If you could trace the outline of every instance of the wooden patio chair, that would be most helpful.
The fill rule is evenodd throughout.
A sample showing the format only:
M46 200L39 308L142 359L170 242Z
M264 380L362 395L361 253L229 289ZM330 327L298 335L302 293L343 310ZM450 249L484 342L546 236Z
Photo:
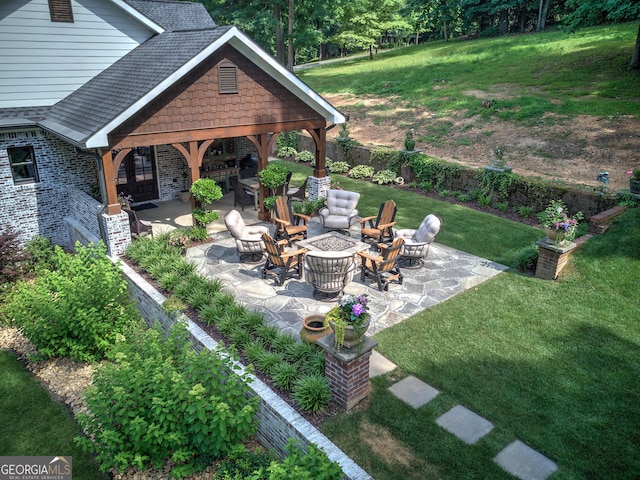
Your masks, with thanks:
M276 200L274 215L274 220L276 224L275 239L277 240L286 239L289 244L294 240L301 240L307 238L307 224L310 219L310 216L298 213L293 213L290 204L284 196L279 196Z
M366 276L371 276L375 277L380 291L387 291L390 283L396 280L399 284L403 284L403 274L401 273L398 261L405 240L398 238L389 246L384 244L380 244L381 250L381 255L376 256L366 252L357 252L362 261L361 268L361 280L364 281Z
M288 200L304 201L306 198L306 188L308 180L308 176L300 187L292 187L287 190L286 195Z
M376 245L383 243L392 243L394 236L392 227L396 224L395 219L397 208L395 201L388 200L381 204L377 216L371 216L360 219L359 222L361 226L361 241L373 240Z
M249 205L254 206L255 202L255 198L253 192L248 191L242 184L240 184L238 179L236 176L232 176L230 179L231 186L233 190L234 194L234 209L239 203L243 211L245 205Z
M128 215L131 233L134 238L147 235L153 233L152 227L150 223L139 220L136 214L132 209L122 208Z
M308 251L304 248L288 251L286 249L286 240L277 241L271 237L268 233L263 233L262 237L265 247L265 251L267 258L262 270L262 278L266 279L268 274L274 277L276 285L282 285L287 278L292 277L302 278L303 255Z

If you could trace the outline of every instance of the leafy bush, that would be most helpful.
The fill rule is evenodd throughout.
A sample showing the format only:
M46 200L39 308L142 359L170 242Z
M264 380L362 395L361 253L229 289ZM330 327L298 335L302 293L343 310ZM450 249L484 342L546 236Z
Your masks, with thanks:
M494 207L504 213L506 213L508 209L508 201L504 201L500 202L496 202L494 203Z
M276 154L278 158L285 158L296 157L298 153L296 149L292 147L282 147L278 149L277 154Z
M266 167L258 172L258 176L260 179L260 183L271 190L274 195L277 188L285 184L289 171L286 165L276 162L270 162Z
M238 452L233 452L219 464L213 477L213 480L244 480L248 479L257 480L268 477L264 476L257 477L252 474L258 471L267 471L272 461L275 461L274 456L267 452L262 451L252 452L245 449L238 449Z
M86 399L91 414L79 414L78 419L88 436L75 439L85 450L94 452L102 470L117 469L122 472L130 466L160 468L168 459L173 463L172 476L180 477L202 470L214 460L226 455L238 444L254 433L256 428L254 418L258 402L257 397L248 398L247 377L235 373L231 361L213 352L206 351L196 352L191 349L185 325L176 324L166 338L157 327L116 345L112 357L114 361L101 365L94 375L93 385L87 390Z
M202 204L210 204L217 200L219 200L223 195L221 187L212 179L208 178L201 178L193 182L190 190L196 201Z
M298 131L293 131L285 132L281 132L278 136L276 142L280 150L281 148L288 147L292 148L295 150L298 146Z
M394 183L396 176L395 171L384 169L386 170L381 170L377 172L373 175L373 182L380 185Z
M329 383L326 377L319 375L308 375L298 379L295 383L292 392L292 396L299 406L305 410L312 412L318 412L323 410L331 401L331 391Z
M52 243L51 240L43 236L36 236L27 242L25 249L28 256L29 269L37 271L43 269L52 269L56 268L55 263L55 247Z
M375 170L372 166L364 165L356 165L349 171L348 176L351 178L361 179L373 177Z
M328 166L329 171L332 173L345 173L349 171L350 167L348 163L343 161L339 161L337 162L332 162L330 166Z
M199 207L193 210L192 214L197 223L197 225L201 228L219 219L219 214L214 210L207 210L203 208Z
M302 150L304 151L299 152L295 155L295 159L299 162L311 162L315 160L315 155L311 152L307 150Z
M294 384L297 379L299 375L298 368L297 370L296 366L285 362L275 366L272 371L272 379L275 386L284 390L288 391L292 389Z
M331 462L324 452L319 449L316 445L310 444L307 448L307 453L302 452L296 444L294 440L290 440L287 445L288 455L280 462L272 462L268 469L269 476L264 478L271 480L340 480L343 475L341 468L336 462Z
M192 241L203 241L209 239L209 235L205 227L201 226L194 226L187 229L187 233Z
M0 284L10 283L15 281L23 275L27 271L28 256L21 246L18 238L18 234L9 229L0 231Z
M112 346L120 335L130 331L133 320L139 320L139 315L128 294L127 285L119 269L106 255L106 246L101 243L85 247L76 242L76 255L67 254L58 246L55 250L57 270L44 271L31 283L20 283L9 297L8 310L19 326L23 327L24 333L35 345L40 354L46 357L67 356L76 361L89 361L101 359Z
M296 213L300 213L308 215L311 215L319 211L324 205L325 200L324 198L320 198L315 200L307 200L300 202L292 202L292 210Z
M638 201L634 195L630 191L622 191L617 193L616 198L616 204L620 206L635 207L638 205Z
M524 218L528 218L527 219L531 217L533 213L533 207L521 205L513 207L513 210L519 214Z

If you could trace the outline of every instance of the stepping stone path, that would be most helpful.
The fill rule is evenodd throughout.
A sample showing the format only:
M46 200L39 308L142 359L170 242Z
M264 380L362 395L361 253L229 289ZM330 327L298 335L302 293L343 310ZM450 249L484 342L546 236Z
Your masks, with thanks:
M555 463L519 440L515 440L495 456L493 460L507 472L522 480L544 480L558 469ZM467 444L474 444L491 431L494 427L492 423L461 405L457 405L435 420L437 424L457 437ZM417 378L413 376L409 376L388 387L390 391L398 398L417 409L429 402L439 394L438 390ZM388 373L397 366L373 350L370 364L370 378Z

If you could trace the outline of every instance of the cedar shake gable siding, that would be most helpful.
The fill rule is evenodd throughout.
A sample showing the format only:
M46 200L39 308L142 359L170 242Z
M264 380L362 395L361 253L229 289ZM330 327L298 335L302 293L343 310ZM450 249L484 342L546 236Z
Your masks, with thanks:
M264 132L272 132L270 124L306 121L322 126L326 124L325 118L314 110L228 44L215 53L183 79L178 82L110 135L112 145L117 145L117 140L126 136L133 137L140 135L231 127L254 126L253 132L261 130L259 126L264 125ZM237 68L238 94L220 94L218 87L218 65L225 61L232 62Z

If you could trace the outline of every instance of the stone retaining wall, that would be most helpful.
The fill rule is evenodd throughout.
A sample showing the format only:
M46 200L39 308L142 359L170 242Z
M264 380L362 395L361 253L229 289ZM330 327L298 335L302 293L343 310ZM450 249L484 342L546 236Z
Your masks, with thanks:
M535 212L543 211L551 200L561 200L574 212L581 211L587 220L601 210L609 208L615 204L615 198L610 195L600 198L599 193L593 188L585 185L581 188L519 177L509 189L509 205L531 206ZM370 148L362 146L353 146L349 151L348 159L333 142L327 140L326 149L326 156L335 161L346 161L352 166L361 164L373 166L377 171L388 168L387 163L383 160L374 159ZM455 164L459 166L457 174L447 176L444 180L442 187L449 190L467 192L479 187L478 175L482 173L482 169ZM298 151L304 150L315 151L315 145L313 140L309 135L298 134ZM413 171L410 167L401 167L398 174L405 179L405 184L417 180Z
M256 436L262 445L284 455L286 443L291 438L298 440L303 448L311 443L315 444L326 453L331 460L337 462L342 468L345 479L356 480L368 480L373 478L360 467L334 444L257 377L250 375L252 380L249 385L253 393L260 398L257 420L259 425ZM150 326L158 320L166 332L177 320L168 316L161 307L165 297L125 263L120 263L121 269L128 283L130 293L137 303L142 316ZM203 349L214 350L219 348L218 344L197 325L183 315L180 319L186 322L193 346L198 351ZM236 362L239 372L245 373L244 366Z

